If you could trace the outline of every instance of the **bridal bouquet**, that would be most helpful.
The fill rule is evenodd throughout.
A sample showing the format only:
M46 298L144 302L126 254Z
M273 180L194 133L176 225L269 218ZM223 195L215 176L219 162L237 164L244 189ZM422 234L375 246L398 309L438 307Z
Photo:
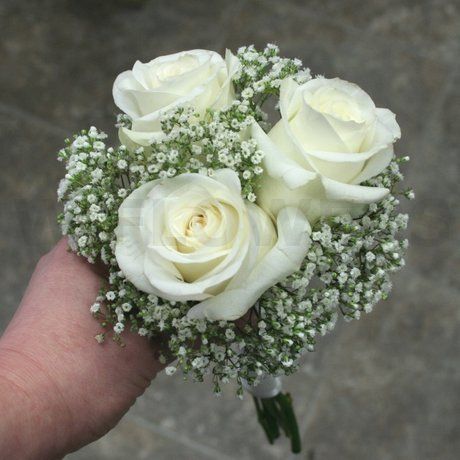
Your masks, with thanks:
M58 154L68 170L57 191L64 208L59 221L72 249L92 263L102 261L108 269L108 279L90 310L104 328L96 338L100 343L109 336L122 345L122 334L128 328L144 337L163 337L174 360L165 373L181 372L200 382L209 374L216 394L220 393L222 384L235 380L240 398L246 388L254 397L258 419L272 443L282 430L290 438L293 452L301 449L291 396L282 392L280 376L293 374L303 353L313 350L317 336L332 330L339 315L350 321L372 310L377 302L388 297L391 287L390 274L403 266L407 242L396 235L407 226L407 215L398 212L399 196L414 197L411 190L398 190L402 177L398 166L409 158L394 156L393 145L401 133L392 111L376 107L369 95L356 85L337 78L313 77L298 59L280 58L277 46L269 45L260 52L252 46L240 48L235 56L228 50L224 58L212 51L195 50L159 57L147 63L136 62L132 69L119 74L113 85L114 102L122 112L117 119L121 146L108 147L105 134L93 127L74 136Z

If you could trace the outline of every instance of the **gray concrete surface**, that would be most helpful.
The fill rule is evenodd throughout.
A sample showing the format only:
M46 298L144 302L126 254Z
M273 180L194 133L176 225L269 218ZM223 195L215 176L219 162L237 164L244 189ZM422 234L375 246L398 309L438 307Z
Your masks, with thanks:
M334 332L320 341L317 351L304 358L302 371L287 380L286 386L295 393L305 448L300 458L320 460L454 460L460 453L459 283L460 253L459 167L460 79L460 4L452 0L377 1L339 0L286 1L166 0L141 2L73 0L2 0L0 4L0 223L1 287L0 329L4 328L13 314L38 257L59 237L54 217L58 207L55 200L56 185L63 172L54 155L67 135L92 123L112 134L114 108L111 97L111 84L117 73L130 67L135 59L146 60L169 52L198 47L218 50L250 43L276 42L284 54L301 58L314 72L355 81L372 95L378 106L387 106L397 114L403 134L397 150L413 157L406 169L407 183L414 187L418 198L407 207L411 214L409 234L411 245L407 269L395 277L394 294L370 315L350 324L340 324ZM218 401L212 396L209 386L182 382L180 377L160 376L115 429L99 441L69 456L69 460L142 459L291 459L286 442L269 447L255 421L251 400L235 400L230 388Z

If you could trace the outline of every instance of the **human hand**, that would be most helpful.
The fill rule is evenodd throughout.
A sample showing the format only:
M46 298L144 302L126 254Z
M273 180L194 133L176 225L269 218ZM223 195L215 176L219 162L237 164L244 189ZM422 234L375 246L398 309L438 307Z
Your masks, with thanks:
M38 459L58 458L99 438L116 425L123 415L148 386L153 378L164 367L158 360L159 345L128 331L123 335L127 347L122 348L109 340L103 345L98 344L93 337L100 332L100 326L89 313L89 306L94 302L103 280L95 267L73 253L68 252L66 239L62 239L55 248L39 261L20 306L0 341L0 451L5 458Z

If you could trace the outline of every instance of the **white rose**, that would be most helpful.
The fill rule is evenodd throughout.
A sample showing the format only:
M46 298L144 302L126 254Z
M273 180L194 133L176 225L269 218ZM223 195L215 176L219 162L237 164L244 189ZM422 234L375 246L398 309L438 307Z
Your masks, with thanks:
M114 102L121 110L132 118L132 129L121 128L120 133L120 138L123 143L130 144L149 145L150 141L161 135L160 117L167 111L178 106L190 105L194 107L198 113L202 115L210 108L218 110L228 106L234 98L234 92L231 79L239 67L239 61L231 52L227 50L225 61L217 52L205 50L191 50L156 58L147 63L136 62L131 70L121 73L114 82L113 91Z
M255 124L253 134L265 154L264 163L266 172L259 196L260 205L274 215L284 206L299 206L313 223L321 216L336 215L349 212L355 215L363 212L368 204L382 199L389 191L384 188L359 186L359 184L382 172L389 163L393 155L393 144L400 136L400 129L392 112L387 109L376 108L370 96L356 85L339 79L315 78L301 85L289 78L282 83L280 94L280 105L281 119L267 135Z
M233 320L242 316L267 289L298 269L309 247L311 229L304 215L294 207L281 210L278 216L276 230L271 220L261 208L242 199L240 182L236 173L228 169L217 170L213 178L197 174L183 174L171 179L157 180L147 183L132 192L120 206L115 254L120 268L128 280L142 291L175 301L202 301L190 309L189 316L196 318L207 318L211 320Z

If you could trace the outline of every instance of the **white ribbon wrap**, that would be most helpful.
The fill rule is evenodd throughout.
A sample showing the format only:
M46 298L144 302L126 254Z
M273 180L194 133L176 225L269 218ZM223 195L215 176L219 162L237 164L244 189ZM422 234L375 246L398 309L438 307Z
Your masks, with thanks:
M254 386L250 385L243 379L243 385L244 389L251 393L254 397L263 399L272 398L279 394L282 389L282 381L280 377L275 377L267 375L262 378L258 384Z

